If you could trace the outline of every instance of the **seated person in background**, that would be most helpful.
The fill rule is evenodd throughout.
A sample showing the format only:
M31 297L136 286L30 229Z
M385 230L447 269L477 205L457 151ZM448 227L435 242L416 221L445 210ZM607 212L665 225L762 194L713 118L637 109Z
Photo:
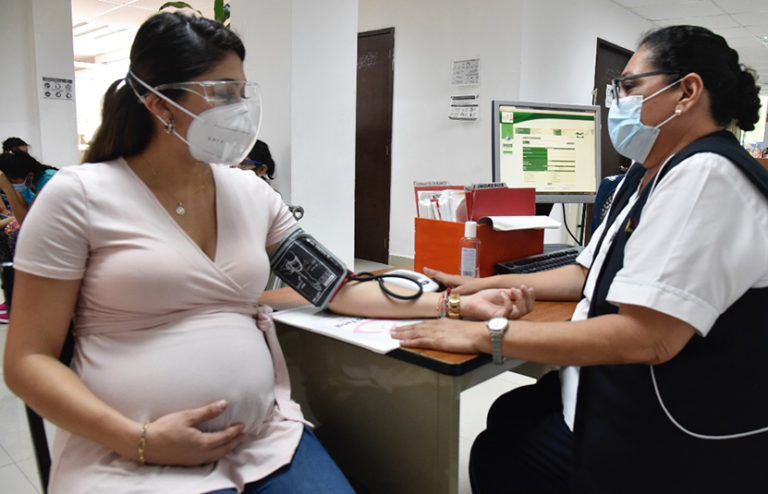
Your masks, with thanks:
M261 140L257 140L247 157L240 163L239 168L247 170L252 170L258 176L268 182L274 178L275 168L275 163L271 155L268 145Z
M19 227L18 223L10 211L0 204L0 263L12 262L14 249ZM6 301L0 303L0 323L8 323L8 307L7 303L9 296L4 276L0 284L1 284ZM6 270L5 265L0 270Z
M566 366L559 375L550 373L533 386L516 389L496 400L488 415L488 427L474 442L469 461L473 492L595 493L764 492L768 483L768 330L768 174L725 128L733 122L746 131L754 128L760 105L755 77L721 36L696 26L670 26L647 33L619 78L613 80L606 101L610 139L618 152L635 160L616 190L611 210L577 260L578 264L533 274L470 279L428 272L458 293L470 293L481 288L527 284L535 289L537 299L580 300L570 322L491 321L487 323L441 320L395 329L392 334L407 346L454 351L503 353L507 357Z
M250 172L213 164L238 165L256 140L259 116L249 102L258 100L257 86L244 78L245 48L235 32L210 19L165 12L149 17L136 33L126 77L111 84L103 99L102 122L81 165L62 168L38 198L21 230L15 261L15 285L4 360L6 384L31 407L58 426L49 489L50 494L93 492L116 494L133 492L228 493L343 494L353 489L311 431L298 405L291 400L289 377L270 316L258 304L269 273L269 254L297 225L278 193ZM385 297L376 283L348 282L337 294L330 309L345 314L415 318L436 317L445 311L444 296L433 292L408 301ZM462 299L461 314L480 320L497 315L517 317L531 310L532 294L516 289L486 291ZM57 361L74 313L75 353L70 368ZM212 127L218 139L209 139Z
M5 152L12 153L17 151L21 151L27 153L29 152L29 145L24 141L20 138L16 137L8 137L2 144L2 151Z
M25 151L17 150L13 152L3 153L0 157L0 187L7 198L14 216L19 224L23 224L25 216L35 197L45 186L58 170L39 162Z

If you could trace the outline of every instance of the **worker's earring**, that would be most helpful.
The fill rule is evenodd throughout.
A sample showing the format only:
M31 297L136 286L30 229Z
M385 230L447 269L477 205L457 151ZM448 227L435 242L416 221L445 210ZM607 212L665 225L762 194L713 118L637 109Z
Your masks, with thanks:
M170 134L174 132L175 128L175 121L171 118L170 117L165 125L164 129L167 134Z
M680 116L682 113L682 109L680 108L676 108L675 113L674 111L675 115L676 116Z

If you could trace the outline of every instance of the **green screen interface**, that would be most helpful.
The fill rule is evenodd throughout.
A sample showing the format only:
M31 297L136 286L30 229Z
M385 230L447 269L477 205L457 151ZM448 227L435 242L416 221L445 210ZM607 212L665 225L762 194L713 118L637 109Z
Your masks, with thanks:
M511 187L535 187L538 193L577 193L594 194L596 190L596 120L594 112L588 111L522 108L502 105L499 109L499 150L500 164L499 169L500 181Z

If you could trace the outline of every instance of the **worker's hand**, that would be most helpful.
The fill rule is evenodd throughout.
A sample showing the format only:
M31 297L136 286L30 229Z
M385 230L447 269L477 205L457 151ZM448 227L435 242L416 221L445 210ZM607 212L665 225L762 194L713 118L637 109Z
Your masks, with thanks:
M533 310L535 295L533 288L523 285L519 288L497 289L486 289L470 295L462 295L460 301L460 314L463 319L487 320L493 317L502 316L511 319L518 319Z
M426 275L445 286L452 289L452 292L458 294L467 294L474 293L487 287L482 278L478 278L449 274L426 267L423 270Z
M391 330L391 336L400 341L400 346L407 347L431 349L457 353L475 353L488 352L489 344L484 346L482 341L490 339L484 322L475 322L446 318L439 319L429 319L416 324L398 327Z
M191 466L214 462L237 447L244 437L242 424L235 424L217 432L202 432L195 426L221 414L226 408L227 402L223 400L199 408L186 410L165 415L150 423L146 432L145 459L148 464ZM137 458L137 449L133 458Z

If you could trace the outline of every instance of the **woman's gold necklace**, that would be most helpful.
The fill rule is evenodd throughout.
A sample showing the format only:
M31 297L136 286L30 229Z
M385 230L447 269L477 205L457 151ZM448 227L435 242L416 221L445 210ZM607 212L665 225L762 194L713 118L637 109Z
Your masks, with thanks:
M182 202L169 190L164 188L163 190L168 193L177 204L174 210L176 214L180 216L185 216L186 210ZM155 179L159 180L159 176L153 167L149 163L149 162L139 155L139 157L147 166L150 170L152 174Z

